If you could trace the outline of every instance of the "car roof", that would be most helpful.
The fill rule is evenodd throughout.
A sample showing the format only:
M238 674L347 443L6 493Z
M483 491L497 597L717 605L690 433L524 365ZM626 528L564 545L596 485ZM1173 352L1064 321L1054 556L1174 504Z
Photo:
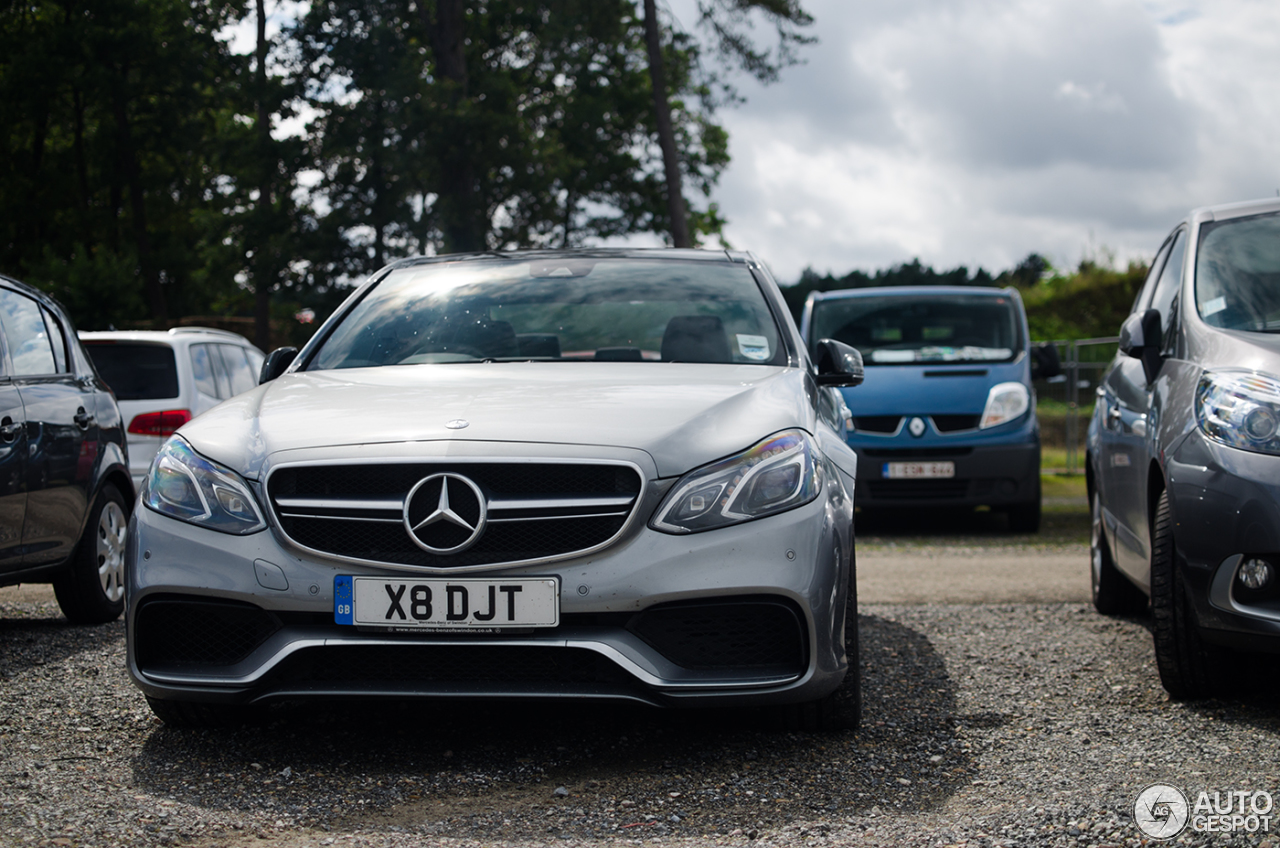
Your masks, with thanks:
M1009 288L998 288L987 286L879 286L810 293L810 297L816 300L885 296L926 297L968 295L983 297L1012 296L1015 291Z
M245 337L231 331L202 327L179 327L163 331L143 330L103 331L82 331L77 333L82 341L93 341L114 340L169 344L176 341L199 342L217 341L254 347Z
M486 260L495 261L523 261L533 259L563 259L580 258L603 259L657 259L662 260L718 262L740 264L757 260L749 252L743 251L691 249L679 248L624 248L582 248L547 250L491 251L414 257L401 260L389 265L392 269L421 265L453 262Z
M1227 219L1276 211L1280 211L1280 197L1253 200L1221 204L1197 208L1191 211L1187 220L1196 223Z

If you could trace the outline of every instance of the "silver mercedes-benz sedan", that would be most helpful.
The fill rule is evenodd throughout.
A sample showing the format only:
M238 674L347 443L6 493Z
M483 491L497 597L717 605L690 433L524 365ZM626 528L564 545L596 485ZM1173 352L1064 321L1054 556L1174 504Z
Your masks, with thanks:
M752 706L778 713L794 728L835 729L855 726L859 712L853 522L856 457L843 439L844 405L834 387L860 383L863 365L857 351L836 341L820 343L813 363L765 266L748 253L682 250L599 250L446 256L395 262L355 291L301 351L277 350L264 363L262 384L184 425L161 449L145 481L128 539L128 670L158 716L175 727L225 723L271 701L344 697L434 698L579 697L632 700L663 707Z

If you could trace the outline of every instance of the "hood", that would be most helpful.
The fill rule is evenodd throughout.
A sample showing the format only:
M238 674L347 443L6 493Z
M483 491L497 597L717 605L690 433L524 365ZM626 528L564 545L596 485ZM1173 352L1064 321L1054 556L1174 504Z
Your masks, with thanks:
M1029 374L1025 356L1011 363L972 363L872 366L866 367L864 382L856 388L844 390L845 402L854 416L982 414L991 387L1004 382L1027 382Z
M806 396L804 372L796 369L748 365L629 363L522 362L405 366L292 373L231 400L192 421L179 431L200 453L256 480L266 459L277 452L296 449L455 440L619 447L643 450L652 456L661 477L675 476L748 447L773 432L793 427L814 431L814 412ZM469 423L461 430L445 425L459 418Z

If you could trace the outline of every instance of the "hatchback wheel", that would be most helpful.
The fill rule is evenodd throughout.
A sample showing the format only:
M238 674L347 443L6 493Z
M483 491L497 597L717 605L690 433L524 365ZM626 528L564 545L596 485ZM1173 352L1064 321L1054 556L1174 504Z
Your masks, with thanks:
M1171 511L1167 492L1162 492L1157 504L1153 532L1151 562L1151 598L1155 654L1162 685L1174 700L1189 700L1209 697L1216 693L1220 654L1202 642L1178 568Z
M1146 596L1123 576L1116 567L1112 559L1105 535L1100 495L1095 491L1091 500L1091 524L1090 547L1091 569L1091 593L1093 604L1099 613L1111 615L1139 614L1145 611L1147 606Z
M69 621L76 624L97 624L111 621L119 617L124 607L124 569L128 519L127 506L122 495L114 485L106 484L95 499L84 533L72 558L69 568L52 584L60 607Z

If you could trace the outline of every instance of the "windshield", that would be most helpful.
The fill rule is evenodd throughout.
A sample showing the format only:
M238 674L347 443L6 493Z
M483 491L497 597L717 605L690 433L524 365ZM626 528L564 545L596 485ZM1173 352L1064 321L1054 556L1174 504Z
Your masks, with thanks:
M938 295L913 294L839 298L816 301L812 314L810 340L814 347L820 339L831 338L858 348L867 365L884 365L951 362L991 362L1012 360L1020 348L1018 325L1012 299L1006 296Z
M415 364L445 364L527 360L786 364L776 325L755 279L745 266L705 261L540 257L521 261L486 260L426 265L396 270L367 293L316 352L307 370Z
M1280 332L1280 214L1274 213L1268 215L1203 224L1199 232L1200 243L1197 252L1195 276L1196 303L1200 316L1212 326L1228 329L1261 332Z

